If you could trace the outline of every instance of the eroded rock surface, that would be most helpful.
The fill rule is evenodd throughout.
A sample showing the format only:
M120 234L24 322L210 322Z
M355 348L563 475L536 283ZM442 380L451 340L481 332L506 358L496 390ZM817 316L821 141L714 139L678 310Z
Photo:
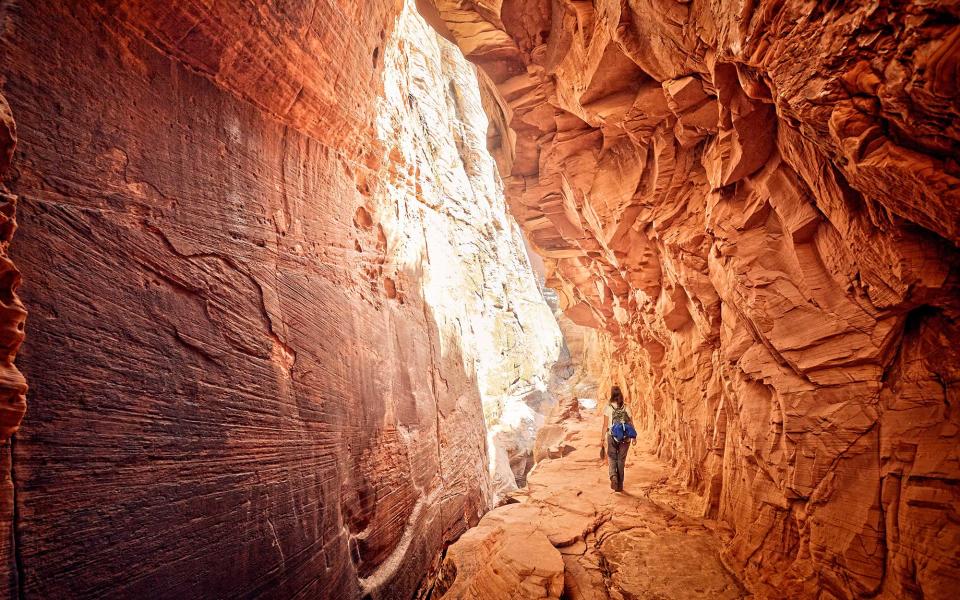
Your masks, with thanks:
M601 381L619 384L674 474L701 497L700 513L732 525L736 537L724 547L727 559L757 590L770 583L788 597L952 597L960 580L960 525L955 517L960 503L960 416L957 392L960 381L958 259L960 236L960 112L956 73L960 44L957 7L949 2L677 2L672 0L510 1L420 0L421 10L483 70L491 125L488 140L503 175L512 212L546 265L548 283L559 291L567 318L603 331Z
M558 329L532 275L518 230L506 216L492 161L483 151L486 128L471 65L412 16L398 1L210 4L103 1L10 3L0 8L3 88L17 117L20 142L8 186L21 197L21 232L11 250L25 273L24 296L32 314L29 341L20 361L32 386L29 419L3 460L16 482L16 518L9 480L4 482L0 511L13 551L3 553L1 580L20 598L359 598L408 598L437 564L441 550L480 518L492 502L484 423L485 399L511 397L546 376L559 347Z
M449 548L433 593L445 599L538 598L593 600L632 598L699 598L733 599L745 597L745 590L720 562L720 541L729 534L712 521L705 521L683 510L690 507L679 491L667 485L668 465L656 458L651 448L633 448L627 459L625 494L612 493L604 466L599 460L600 418L593 414L581 414L575 401L562 404L540 435L553 425L557 430L546 435L568 450L563 454L541 460L528 476L528 487L512 495L514 503L496 508Z
M20 273L9 256L11 241L17 228L16 214L17 198L0 181L0 441L5 442L18 428L25 411L27 386L24 377L13 363L24 338L26 311L17 294L21 278ZM0 177L4 176L10 168L17 140L16 125L10 108L4 96L0 94Z
M529 262L521 233L515 221L507 215L502 186L494 162L485 146L487 125L474 68L454 45L438 37L408 2L384 51L383 101L378 101L376 129L385 151L381 161L388 176L380 183L358 172L358 187L366 198L365 209L380 216L378 223L369 222L368 230L383 231L390 265L370 265L370 279L387 281L401 302L407 287L419 286L443 333L439 353L446 358L450 346L458 348L461 368L475 378L485 418L494 502L504 492L514 490L527 471L536 432L554 402L549 390L563 341L560 330Z
M16 212L17 198L0 181L0 536L4 540L0 545L0 565L15 565L14 490L12 475L10 438L17 430L25 412L27 386L24 377L14 362L24 338L26 311L17 294L17 289L20 284L20 273L10 257L10 245L17 228ZM17 140L16 125L5 97L0 93L0 177L5 176L11 164ZM13 597L16 592L16 582L10 577L1 577L0 582L0 596Z

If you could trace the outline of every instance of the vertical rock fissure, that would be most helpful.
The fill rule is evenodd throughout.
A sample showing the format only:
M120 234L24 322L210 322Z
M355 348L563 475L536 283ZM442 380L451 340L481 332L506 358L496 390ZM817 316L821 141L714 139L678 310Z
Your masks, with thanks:
M436 457L441 488L445 492L446 480L444 476L442 449L442 426L440 398L437 380L440 376L439 367L436 356L438 350L432 336L428 339L431 372L430 385L434 403L436 446ZM422 304L424 322L429 323L433 321L429 313L430 308L424 300ZM430 263L430 252L429 243L424 243L424 252L426 261ZM426 290L422 278L419 282L421 298L426 298ZM446 523L443 513L443 501L439 506L439 512L442 523ZM425 241L429 239L426 234L425 225L423 225L422 231ZM417 207L418 211L423 211L424 207ZM441 496L446 496L444 492Z
M21 524L18 491L18 481L16 475L16 464L15 455L16 435L12 435L9 442L10 462L10 480L12 492L12 507L11 540L15 565L16 580L14 584L16 588L16 595L19 600L26 600L25 584L26 574L21 543L22 539Z

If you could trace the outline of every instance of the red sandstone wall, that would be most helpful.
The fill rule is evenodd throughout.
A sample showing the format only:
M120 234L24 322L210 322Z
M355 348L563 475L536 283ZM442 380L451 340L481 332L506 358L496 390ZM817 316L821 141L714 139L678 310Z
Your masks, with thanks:
M26 383L13 361L24 339L25 310L16 293L21 279L20 273L9 257L10 245L17 227L16 215L17 197L10 193L0 182L0 324L0 402L0 439L5 440L16 431L25 411ZM15 122L5 98L0 94L0 176L5 175L10 166L17 139Z
M27 598L198 597L409 597L445 543L474 522L487 503L485 443L477 388L448 339L441 356L436 326L415 285L400 300L368 277L385 260L375 226L356 220L362 199L356 182L380 177L371 121L385 39L400 7L397 2L224 3L104 2L5 3L0 49L4 91L18 123L20 143L7 185L20 196L21 231L11 252L24 274L22 294L31 312L28 341L19 361L31 385L30 410L11 452L16 491L15 560L6 553L1 579ZM11 496L8 489L0 505L9 521Z
M14 540L14 492L11 468L11 435L16 432L25 411L27 386L24 378L13 362L23 341L26 311L17 295L17 289L20 283L20 273L9 257L10 244L17 227L16 214L17 198L0 182L0 354L0 444L0 537L4 540L0 546L0 572L8 576L0 578L0 595L10 597L16 594L14 573L15 569ZM11 163L17 139L15 122L5 98L0 93L0 176L5 175Z
M702 495L704 515L723 519L737 532L724 557L758 589L778 597L953 597L960 579L958 380L960 197L960 109L957 82L960 12L949 2L876 2L580 0L423 0L424 12L483 69L490 92L490 148L496 152L513 213L541 256L569 319L605 331L603 380L620 384L679 477Z

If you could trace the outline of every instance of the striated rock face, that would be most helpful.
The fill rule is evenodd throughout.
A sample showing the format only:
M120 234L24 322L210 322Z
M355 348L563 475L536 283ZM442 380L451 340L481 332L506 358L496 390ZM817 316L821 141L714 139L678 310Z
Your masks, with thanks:
M2 463L16 485L15 499L7 476L0 505L9 544L1 579L18 597L285 598L409 598L436 564L442 549L478 520L492 502L484 423L489 407L519 396L545 378L560 346L557 326L536 285L516 226L506 216L492 161L482 151L486 129L472 67L409 15L398 2L197 4L107 1L12 3L0 9L3 89L16 117L21 142L6 185L20 196L21 231L11 251L24 273L23 296L31 311L29 338L19 361L31 385L31 411ZM16 287L16 274L9 265L0 289ZM24 317L15 300L0 298L9 312ZM3 379L23 394L8 365ZM0 254L13 230L4 226Z
M562 337L550 306L546 303L526 254L522 235L515 221L507 216L502 185L486 145L487 120L483 108L474 68L454 45L441 38L419 17L412 2L406 5L385 48L384 95L377 108L377 134L384 148L383 164L388 176L378 183L359 175L359 188L367 199L364 210L381 216L378 224L371 221L367 227L382 229L392 265L371 270L371 278L382 278L401 302L407 288L419 285L441 332L439 353L446 360L459 360L464 371L475 376L487 429L490 474L495 498L515 488L528 469L526 457L531 457L536 433L551 405L552 368L561 351ZM458 355L447 357L452 347Z
M960 579L958 507L960 474L959 327L960 143L957 68L960 44L957 8L948 2L676 2L672 0L512 1L421 0L421 11L482 69L491 124L487 139L503 176L512 212L547 266L548 284L557 289L567 318L603 331L601 381L623 386L645 430L658 440L657 451L701 498L701 513L732 525L736 536L725 546L724 559L758 591L769 585L787 596L864 597L950 597Z

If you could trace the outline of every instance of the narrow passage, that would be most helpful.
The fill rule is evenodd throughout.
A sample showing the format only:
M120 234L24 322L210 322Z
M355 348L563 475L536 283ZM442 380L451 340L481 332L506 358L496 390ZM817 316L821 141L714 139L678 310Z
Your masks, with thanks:
M717 522L696 517L683 509L686 492L668 484L668 466L651 453L650 440L641 439L628 456L624 494L615 493L609 488L606 465L599 460L601 416L571 400L557 407L538 441L538 454L555 457L542 459L529 474L527 487L511 494L512 502L493 510L449 548L432 597L478 599L501 598L560 598L574 600L684 598L734 599L748 596L739 581L724 567L718 555L722 540L729 535Z

